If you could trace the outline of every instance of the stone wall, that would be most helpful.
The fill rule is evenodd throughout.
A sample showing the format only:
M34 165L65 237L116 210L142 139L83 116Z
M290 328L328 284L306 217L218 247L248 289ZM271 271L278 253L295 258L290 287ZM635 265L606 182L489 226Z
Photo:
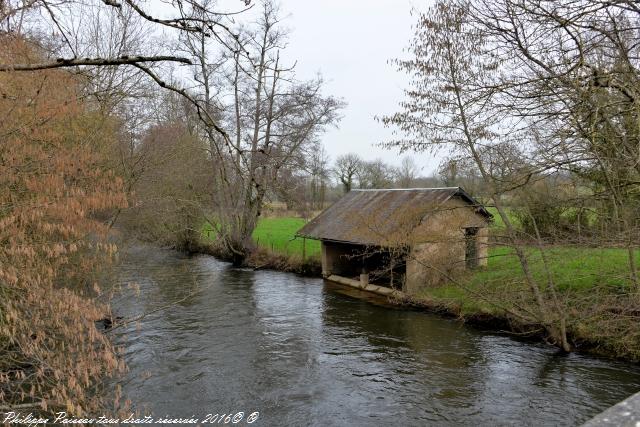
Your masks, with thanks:
M582 427L636 427L640 426L640 393L637 393L601 413L585 423Z
M446 275L455 275L466 268L465 257L466 250L465 229L473 227L479 228L475 240L479 267L487 266L488 248L488 223L485 217L476 213L474 209L460 199L452 199L435 211L428 214L422 224L411 235L412 249L407 262L407 269L405 285L402 290L408 294L414 294L420 291L423 287L436 286L446 280Z

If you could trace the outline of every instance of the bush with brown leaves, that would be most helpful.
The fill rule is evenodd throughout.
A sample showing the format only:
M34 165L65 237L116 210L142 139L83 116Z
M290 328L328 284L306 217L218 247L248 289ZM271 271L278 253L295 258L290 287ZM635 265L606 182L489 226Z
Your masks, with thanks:
M97 213L126 206L121 180L106 168L101 153L113 137L95 111L83 100L78 79L66 71L50 70L30 73L0 73L0 259L0 410L32 407L35 411L47 414L61 409L77 415L97 410L102 403L98 393L100 381L123 367L107 337L97 330L94 321L104 316L105 309L96 299L100 292L95 273L116 255L116 247L106 241L108 226L94 218ZM3 45L0 62L8 63L33 60L35 54L23 40L4 36L0 40Z

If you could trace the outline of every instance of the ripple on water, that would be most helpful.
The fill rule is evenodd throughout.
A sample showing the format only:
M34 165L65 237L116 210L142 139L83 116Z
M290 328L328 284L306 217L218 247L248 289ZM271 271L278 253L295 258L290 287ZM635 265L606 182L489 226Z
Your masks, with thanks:
M500 335L479 332L452 321L417 312L393 309L377 298L356 299L353 292L323 282L284 273L235 269L208 256L188 257L164 250L138 246L123 253L118 273L121 283L137 282L140 295L129 289L112 303L118 315L133 317L179 300L175 305L116 332L117 340L124 346L129 372L120 381L124 392L138 408L147 407L151 414L178 416L204 415L209 412L260 411L263 425L382 425L393 424L508 425L577 425L611 404L640 389L640 372L637 366L577 355L561 356L547 346L520 342Z

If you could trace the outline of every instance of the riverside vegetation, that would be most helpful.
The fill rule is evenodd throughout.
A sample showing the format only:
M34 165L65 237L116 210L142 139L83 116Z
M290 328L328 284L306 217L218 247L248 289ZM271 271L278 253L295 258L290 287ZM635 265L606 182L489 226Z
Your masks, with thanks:
M102 380L125 369L109 339L98 331L94 323L109 313L102 274L116 258L117 248L108 239L109 223L101 219L104 213L127 207L127 200L123 182L109 166L109 153L118 124L95 109L81 94L84 83L80 78L58 70L44 70L31 75L9 75L0 73L0 135L4 136L0 149L0 360L0 412L16 408L45 414L63 411L77 414L104 410L108 405L100 395ZM0 34L0 42L3 46L0 62L41 57L42 52L23 40Z

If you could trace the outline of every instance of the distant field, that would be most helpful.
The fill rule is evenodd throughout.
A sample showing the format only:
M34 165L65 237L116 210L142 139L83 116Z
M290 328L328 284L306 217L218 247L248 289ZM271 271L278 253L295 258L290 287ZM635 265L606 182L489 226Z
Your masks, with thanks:
M505 226L504 222L495 207L486 207L487 211L493 215L493 221L490 228L497 229L503 229ZM510 209L507 208L506 211L508 216L511 223L518 227L519 221L513 214Z
M320 242L313 240L297 238L293 240L296 232L307 222L303 219L299 218L264 218L259 221L258 226L253 234L254 239L259 246L289 255L297 254L302 256L303 250L303 241L306 246L306 256L312 256L320 254Z
M295 234L306 222L304 219L298 218L286 217L284 218L264 218L260 219L257 227L253 234L253 238L258 246L271 250L278 253L289 255L303 255L303 244L306 246L306 257L317 256L320 254L320 243L314 240L294 238ZM213 233L210 226L206 225L203 233L213 239Z

